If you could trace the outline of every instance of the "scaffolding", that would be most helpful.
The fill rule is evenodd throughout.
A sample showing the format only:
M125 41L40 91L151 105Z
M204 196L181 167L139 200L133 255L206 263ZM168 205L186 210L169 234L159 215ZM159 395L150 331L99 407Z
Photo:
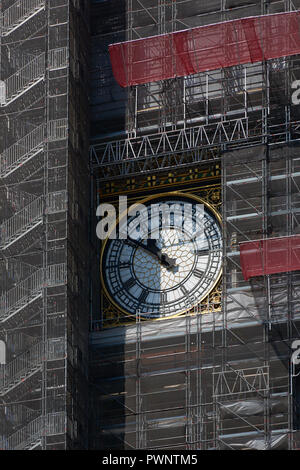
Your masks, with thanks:
M78 375L74 358L72 364L74 371L72 377L66 363L70 353L78 347L86 358L84 341L72 326L78 311L74 306L76 294L69 283L70 273L74 276L79 274L79 259L73 256L71 245L79 246L82 236L76 227L75 205L80 206L84 198L74 188L81 172L81 192L89 194L87 187L88 175L86 165L75 163L79 152L86 152L87 140L80 142L77 136L81 130L77 123L77 116L84 115L84 105L74 113L78 83L74 74L82 54L74 40L79 30L84 28L77 17L78 4L67 0L3 0L1 4L0 27L0 119L1 125L0 176L0 338L5 349L5 358L0 365L0 448L5 450L60 449L87 445L81 435L87 426L74 396L74 386L70 384ZM75 423L81 423L82 430L72 434ZM86 46L83 33L82 51ZM81 66L84 71L86 66L83 59ZM77 320L78 326L83 324L84 320Z
M132 86L122 90L114 82L108 60L108 44L143 39L242 18L297 11L300 7L299 1L265 2L261 1L221 0L210 2L183 0L172 1L128 0L125 11L110 10L106 1L98 8L102 19L98 19L92 40L107 46L97 65L104 59L106 67L98 85L92 80L92 95L101 88L103 95L98 94L97 113L93 114L95 137L90 149L91 168L97 190L106 182L113 182L187 168L201 168L205 165L217 163L222 166L223 271L221 312L212 300L184 316L162 321L144 320L137 311L136 323L107 328L101 313L94 315L90 334L92 407L96 415L90 430L91 448L223 450L247 449L299 449L299 380L291 361L293 341L299 338L299 271L265 273L245 280L240 262L240 244L292 236L299 232L299 109L291 100L291 83L300 78L299 55L285 56L250 64L238 63L230 67ZM107 124L100 133L96 123L102 109L106 120L116 117L116 103L120 103L117 126ZM103 17L116 26L109 36ZM104 96L107 84L112 92Z
M215 24L147 38L110 45L110 57L115 78L121 87L143 84L193 75L203 71L215 70L250 63L255 63L277 58L294 55L300 53L300 39L298 31L299 11L265 15L222 22Z

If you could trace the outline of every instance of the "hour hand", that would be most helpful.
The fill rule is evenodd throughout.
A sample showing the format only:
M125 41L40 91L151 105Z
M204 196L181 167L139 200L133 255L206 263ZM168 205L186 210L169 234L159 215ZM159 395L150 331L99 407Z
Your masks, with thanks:
M161 253L161 260L163 264L167 265L168 268L172 268L176 266L176 259L172 258L170 258L167 254L163 253Z
M166 253L162 253L161 251L162 250L157 247L156 242L154 239L148 239L147 242L147 246L159 259L164 266L168 269L172 268L176 266L176 259L173 259L169 257Z

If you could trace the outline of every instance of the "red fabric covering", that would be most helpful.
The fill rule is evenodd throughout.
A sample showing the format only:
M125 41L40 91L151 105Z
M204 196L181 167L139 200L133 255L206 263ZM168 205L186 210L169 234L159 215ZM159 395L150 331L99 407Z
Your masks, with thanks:
M300 235L278 238L240 243L240 258L243 275L245 280L247 280L251 277L290 271L300 270Z
M300 11L246 18L215 24L148 38L109 45L110 56L114 75L118 83L124 87L194 74L199 72L266 60L300 53L300 34L299 29Z

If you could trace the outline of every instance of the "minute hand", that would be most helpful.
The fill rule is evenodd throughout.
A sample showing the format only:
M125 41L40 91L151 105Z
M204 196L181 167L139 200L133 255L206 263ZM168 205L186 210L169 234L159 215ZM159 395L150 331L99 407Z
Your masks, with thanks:
M162 253L160 249L157 246L154 240L150 239L151 240L147 240L147 245L144 244L137 240L128 237L128 240L133 244L138 246L147 252L154 256L159 260L161 264L169 268L175 266L175 260L168 257L168 255Z
M128 237L128 241L132 244L141 248L147 252L148 252L156 257L160 259L160 250L156 245L152 246L149 246L149 244L146 245L139 241L131 238L132 237Z

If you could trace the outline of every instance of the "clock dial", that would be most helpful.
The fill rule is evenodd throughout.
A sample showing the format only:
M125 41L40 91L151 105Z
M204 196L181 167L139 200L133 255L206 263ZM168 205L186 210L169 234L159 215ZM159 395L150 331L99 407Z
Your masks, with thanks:
M105 291L113 303L123 311L129 314L137 314L149 318L161 318L180 314L194 307L209 294L220 277L222 266L222 241L219 217L205 204L200 216L195 206L203 203L200 199L184 195L170 193L163 196L142 201L146 209L138 214L127 218L128 237L123 239L107 239L104 243L101 260L102 279ZM173 209L165 220L161 212L162 205ZM149 221L151 215L151 226L149 231Z

